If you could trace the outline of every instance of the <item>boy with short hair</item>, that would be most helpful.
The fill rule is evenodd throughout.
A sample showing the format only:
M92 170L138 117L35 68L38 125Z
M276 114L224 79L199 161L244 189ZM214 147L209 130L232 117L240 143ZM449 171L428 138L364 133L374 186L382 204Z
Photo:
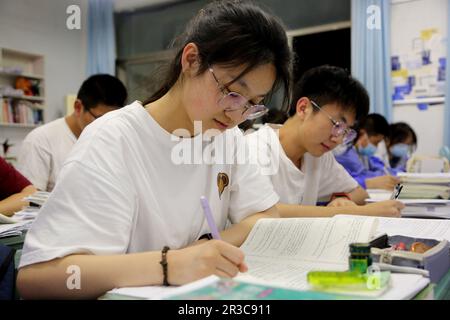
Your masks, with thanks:
M321 66L307 71L295 86L293 101L287 122L280 126L267 124L254 133L246 136L251 154L260 166L260 172L268 178L280 197L280 202L277 206L281 216L288 217L311 216L332 216L336 214L352 214L398 216L403 205L395 200L362 206L368 195L335 159L331 151L341 143L352 141L357 134L351 128L357 121L361 121L368 113L369 105L369 98L364 87L341 68L329 66ZM327 207L319 207L315 204L321 199L330 201ZM268 161L260 161L264 155Z

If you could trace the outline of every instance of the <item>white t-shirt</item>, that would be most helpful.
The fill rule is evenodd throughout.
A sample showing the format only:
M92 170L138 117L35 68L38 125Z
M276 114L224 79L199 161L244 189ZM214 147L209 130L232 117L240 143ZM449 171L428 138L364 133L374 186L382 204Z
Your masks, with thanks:
M89 253L98 255L115 254L160 250L166 245L174 249L188 245L210 231L201 207L200 198L203 194L209 201L214 218L219 230L224 230L228 218L233 224L254 213L267 210L278 202L278 197L271 186L258 172L256 165L216 164L175 164L179 159L180 146L186 146L198 143L204 147L212 146L212 142L203 143L201 135L191 138L179 139L165 131L137 101L119 110L110 112L86 127L61 171L58 183L28 233L23 249L20 267L76 253ZM243 136L237 127L223 134L235 138L244 146ZM199 151L206 153L206 148Z
M61 168L77 140L77 139L67 124L64 118L60 118L33 130L28 134L23 142L18 158L18 170L37 188L44 191L52 191Z
M350 192L356 188L358 184L336 160L331 152L326 153L320 157L315 157L306 152L302 164L302 170L298 169L285 153L279 140L278 131L281 125L265 125L256 132L245 136L247 142L249 146L253 162L258 162L261 173L271 180L275 190L279 195L281 203L288 204L316 205L318 200L323 200L328 201L333 193L340 192ZM255 161L255 156L259 157Z

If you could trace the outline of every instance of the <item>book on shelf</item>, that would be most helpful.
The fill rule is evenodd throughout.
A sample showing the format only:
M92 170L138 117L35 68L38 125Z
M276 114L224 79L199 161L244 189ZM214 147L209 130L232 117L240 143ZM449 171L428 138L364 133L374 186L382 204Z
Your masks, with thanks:
M37 125L43 123L43 108L41 104L37 103L33 103L28 101L18 100L14 101L10 99L2 98L0 106L1 107L0 114L0 124L18 124Z

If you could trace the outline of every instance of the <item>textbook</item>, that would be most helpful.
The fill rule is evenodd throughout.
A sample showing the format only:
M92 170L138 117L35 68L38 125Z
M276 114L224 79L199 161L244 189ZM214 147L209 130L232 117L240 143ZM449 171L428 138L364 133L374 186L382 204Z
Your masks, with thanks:
M242 281L239 276L233 279L221 278L215 276L211 276L197 281L189 285L184 286L162 298L173 300L334 300L365 299L362 297L313 291L300 291Z
M450 199L450 173L399 173L398 176L403 184L404 186L399 198L402 199Z
M238 276L239 280L303 291L312 290L306 280L308 272L313 270L336 271L348 271L349 244L355 242L369 242L381 234L403 234L401 222L405 221L410 228L407 233L413 234L425 229L431 234L446 239L450 225L450 221L433 221L423 220L416 224L414 219L387 219L379 217L371 217L344 215L337 215L331 218L299 218L261 219L255 225L241 248L244 252L249 271ZM382 299L410 299L429 283L429 279L416 274L392 274L391 283L386 292L362 291L354 292L352 295L372 297Z
M230 282L213 277L206 281L200 280L182 287L165 287L157 286L117 288L108 292L105 298L166 299L200 299L204 298L217 299L253 299L259 295L270 294L270 299L344 299L357 297L383 299L410 299L429 284L429 279L417 274L391 274L391 283L385 292L357 292L336 294L320 292L312 292L306 280L306 274L313 270L343 271L348 270L349 244L355 242L368 242L377 236L384 233L391 235L399 234L419 236L424 232L437 239L450 238L450 220L424 220L338 215L331 218L299 218L261 219L255 225L241 248L245 253L245 261L250 269L247 273L241 273Z
M266 283L282 287L299 290L308 290L309 286L306 279L307 273L312 270L343 271L348 270L349 245L355 242L369 242L375 234L378 222L376 218L370 217L363 219L356 219L352 216L337 215L331 218L298 218L260 219L255 225L246 240L241 247L245 254L249 271L240 275L241 279L255 282Z

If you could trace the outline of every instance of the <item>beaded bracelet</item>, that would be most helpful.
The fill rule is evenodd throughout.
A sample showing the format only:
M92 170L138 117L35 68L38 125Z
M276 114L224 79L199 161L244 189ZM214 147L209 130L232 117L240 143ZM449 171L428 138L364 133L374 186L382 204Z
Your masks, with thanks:
M167 256L167 252L171 249L167 246L164 246L163 250L162 248L162 259L160 262L161 266L162 264L163 272L163 284L164 286L168 286L170 285L167 279L168 277L168 269Z

